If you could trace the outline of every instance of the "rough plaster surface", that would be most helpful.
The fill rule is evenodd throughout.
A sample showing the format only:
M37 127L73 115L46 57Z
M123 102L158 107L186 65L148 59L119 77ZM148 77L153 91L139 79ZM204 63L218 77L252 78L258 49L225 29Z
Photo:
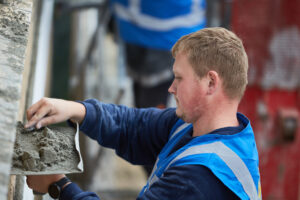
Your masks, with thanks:
M12 171L13 174L45 174L66 173L79 172L81 171L78 167L80 161L80 157L79 153L76 149L75 142L75 138L76 130L70 127L46 127L42 129L28 132L24 128L20 121L17 126L17 130L13 156Z
M28 31L32 9L32 0L22 0L20 1L4 1L0 2L0 114L0 143L1 147L0 156L0 199L6 199L13 148L15 137L15 125L18 112L21 90L22 73L25 61L25 53Z

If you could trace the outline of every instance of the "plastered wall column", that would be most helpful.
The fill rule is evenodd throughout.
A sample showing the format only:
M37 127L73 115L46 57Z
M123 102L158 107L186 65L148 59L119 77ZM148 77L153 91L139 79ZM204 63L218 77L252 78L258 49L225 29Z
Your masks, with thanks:
M25 55L28 38L29 27L31 19L32 7L32 1L30 0L15 1L9 0L0 0L0 143L1 147L0 156L0 199L6 199L7 195L9 178L11 161L15 136L15 125L17 120L21 95L22 76L25 60Z

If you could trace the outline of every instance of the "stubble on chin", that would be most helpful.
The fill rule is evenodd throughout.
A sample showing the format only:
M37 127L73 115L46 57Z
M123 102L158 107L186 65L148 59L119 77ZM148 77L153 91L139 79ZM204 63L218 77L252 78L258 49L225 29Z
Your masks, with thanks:
M184 121L185 121L185 117L186 118L184 113L181 112L180 114L178 111L178 107L176 111L176 116Z
M183 114L182 110L179 109L179 102L177 98L177 97L174 96L174 97L176 101L176 107L177 105L176 110L176 116L184 121L185 121L185 117L186 119L184 112Z

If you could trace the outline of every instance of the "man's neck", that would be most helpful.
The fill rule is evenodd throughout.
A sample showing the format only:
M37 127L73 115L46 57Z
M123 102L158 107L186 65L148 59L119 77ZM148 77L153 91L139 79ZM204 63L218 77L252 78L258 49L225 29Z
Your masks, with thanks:
M207 113L202 116L196 121L193 124L193 137L202 135L207 134L217 129L227 127L234 127L239 125L239 123L237 117L237 105L235 106L231 104L232 105L226 105L220 106L220 105L208 110Z

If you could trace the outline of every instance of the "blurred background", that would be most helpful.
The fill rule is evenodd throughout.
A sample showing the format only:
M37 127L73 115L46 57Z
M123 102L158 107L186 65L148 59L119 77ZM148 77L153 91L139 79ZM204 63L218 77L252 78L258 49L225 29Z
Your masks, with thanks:
M173 78L169 74L173 62L169 52L171 41L166 47L158 40L156 49L155 37L148 43L140 43L136 40L130 38L139 36L130 35L122 21L127 15L115 9L117 3L124 6L126 1L86 0L41 0L36 2L35 25L31 64L33 68L31 79L32 97L31 102L35 102L43 96L73 100L83 100L89 98L95 98L108 103L122 104L132 107L147 107L154 106L162 108L176 105L167 94L167 89ZM227 28L233 31L243 40L249 59L249 85L241 104L239 110L250 118L254 130L259 151L262 193L263 199L282 200L300 200L300 133L299 122L300 100L300 0L181 0L177 0L177 9L188 4L200 4L198 9L200 16L197 26L201 28L219 26ZM94 191L104 200L125 200L135 199L137 195L146 182L150 167L133 166L115 156L114 151L101 147L95 142L81 134L80 143L86 171L82 174L70 175L72 179L84 189ZM144 4L154 9L166 9L161 6L163 1L153 0ZM31 192L25 185L23 199L30 199ZM141 27L146 28L150 22L141 23ZM164 32L164 27L157 27L157 30ZM141 1L127 1L134 4Z

